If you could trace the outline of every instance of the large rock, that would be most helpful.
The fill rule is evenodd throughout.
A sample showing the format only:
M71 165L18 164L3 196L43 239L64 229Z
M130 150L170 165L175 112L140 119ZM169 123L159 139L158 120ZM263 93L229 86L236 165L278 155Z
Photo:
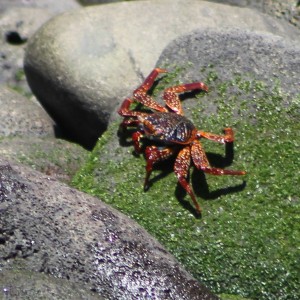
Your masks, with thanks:
M239 294L251 299L280 299L284 294L286 298L300 299L298 270L295 266L298 256L295 245L299 244L300 235L295 233L295 228L299 228L298 216L300 212L299 189L299 114L300 110L299 93L300 51L299 44L291 43L280 37L264 33L257 34L244 31L229 31L199 30L171 42L163 52L156 66L167 67L171 73L160 75L159 80L153 91L153 97L159 101L164 88L183 82L204 81L209 87L209 93L187 93L181 96L185 114L199 130L221 134L224 127L232 127L235 133L234 150L212 142L202 138L201 142L211 164L216 167L247 171L247 176L214 176L200 172L192 164L189 179L203 212L200 221L194 218L193 203L178 184L173 171L174 160L158 163L150 178L150 188L145 192L143 188L146 164L143 155L133 155L133 146L131 140L132 128L118 131L121 116L100 139L86 165L77 177L76 186L86 191L93 191L99 197L136 220L154 236L191 271L194 276L218 293ZM142 143L148 145L156 142L142 139Z
M117 211L104 204L99 200L69 187L37 172L20 165L12 164L6 161L0 160L0 246L1 274L7 274L13 269L34 272L42 272L63 280L68 279L71 284L77 284L95 292L107 299L218 299L188 274L162 246L134 222ZM7 281L3 280L5 286L9 283L18 286L19 282L11 283L11 276L7 276ZM41 277L42 282L46 277Z
M163 48L173 39L183 34L198 28L217 28L232 27L249 30L270 32L292 39L298 38L299 34L295 28L271 17L248 9L192 0L159 0L155 1L137 1L95 6L64 14L55 18L41 29L29 42L25 59L25 70L31 88L41 102L55 120L68 132L69 136L87 146L92 146L98 137L106 128L111 111L124 97L129 95L132 90L154 66Z

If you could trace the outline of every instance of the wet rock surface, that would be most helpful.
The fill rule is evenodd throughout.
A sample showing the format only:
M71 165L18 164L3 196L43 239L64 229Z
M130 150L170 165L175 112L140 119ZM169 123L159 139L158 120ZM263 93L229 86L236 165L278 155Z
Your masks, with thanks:
M91 290L107 299L218 299L184 271L171 255L142 228L122 214L102 203L97 199L75 190L28 168L1 160L0 165L0 209L1 243L0 252L2 272L10 269L21 260L26 270L48 274L57 278L67 279L72 283L83 283L87 290Z

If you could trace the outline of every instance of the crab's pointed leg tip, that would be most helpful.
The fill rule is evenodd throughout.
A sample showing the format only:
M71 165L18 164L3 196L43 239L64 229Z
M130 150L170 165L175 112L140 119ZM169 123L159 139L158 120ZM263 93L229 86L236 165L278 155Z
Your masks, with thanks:
M156 71L159 73L167 73L168 71L166 69L156 68Z
M202 90L204 90L206 92L210 91L209 90L208 86L204 84L202 84L202 88L201 86Z
M196 211L195 216L197 219L201 219L202 217L202 212L200 211Z
M149 190L150 187L148 183L145 183L144 186L144 190L145 192Z

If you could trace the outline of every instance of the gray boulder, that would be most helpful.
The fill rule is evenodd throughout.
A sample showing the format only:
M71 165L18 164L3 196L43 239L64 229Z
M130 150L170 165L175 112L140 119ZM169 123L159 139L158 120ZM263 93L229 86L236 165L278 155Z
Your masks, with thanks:
M66 11L80 7L79 3L75 0L62 0L58 1L48 0L25 0L27 1L21 0L1 0L0 7L0 12L2 12L11 8L15 9L18 8L32 8L45 9L50 12L54 15L55 14L61 13Z
M53 16L62 12L80 7L76 0L64 0L60 1L44 0L31 0L27 1L17 0L0 0L0 33L2 38L0 40L0 66L2 71L0 75L0 84L8 85L27 95L31 93L26 81L23 68L24 49L27 41L31 36L39 27Z
M265 13L269 14L278 18L283 19L289 22L300 29L300 8L299 1L295 0L276 1L272 0L207 0L210 1L225 4L235 5L243 7L248 7L255 8Z
M46 174L61 180L65 182L69 182L71 178L87 157L88 152L80 146L61 139L57 139L59 132L54 123L42 107L33 99L29 99L6 87L0 86L0 104L1 108L0 115L0 157L23 163Z
M100 200L73 189L29 168L0 159L0 224L1 230L0 237L1 245L0 250L1 274L15 268L19 270L34 272L41 272L64 280L68 279L71 284L85 285L86 289L91 290L107 299L218 299L188 274L163 247L144 230L134 222L117 211L104 204Z
M162 50L172 39L198 28L222 28L226 27L269 32L292 39L298 38L299 34L297 30L290 25L250 9L229 6L194 0L160 0L156 1L135 1L89 7L62 15L55 18L40 29L38 33L31 39L28 45L25 58L25 72L31 88L39 100L59 125L67 132L70 137L86 146L92 147L100 134L106 129L111 112L122 99L130 94L133 88L138 85L154 66Z
M300 44L298 40L294 42L272 34L266 33L255 33L247 31L236 30L226 31L211 30L197 30L192 33L181 37L175 40L168 45L161 55L157 63L158 67L167 65L185 68L185 77L196 81L206 76L210 70L213 70L217 75L220 82L232 79L237 76L242 76L245 78L260 80L272 88L278 83L284 92L294 96L299 93L300 53Z
M195 211L189 195L183 192L173 171L174 160L158 163L150 178L149 190L143 191L146 164L143 155L133 155L131 136L134 129L118 130L121 118L112 124L94 149L85 168L78 174L76 185L87 192L91 190L98 196L139 222L189 268L194 276L206 283L218 293L239 294L250 299L280 299L283 294L286 298L299 299L299 277L294 264L298 256L292 249L299 237L291 233L299 221L295 212L299 210L299 142L299 122L300 104L299 100L300 46L274 35L241 31L229 31L199 30L175 40L166 47L156 65L169 70L169 74L162 74L153 91L153 97L159 101L164 88L181 83L204 81L209 87L209 93L187 93L181 96L185 116L191 120L199 130L220 134L225 126L232 127L235 133L234 149L224 148L216 143L202 139L204 149L211 164L216 167L247 171L247 175L242 177L228 177L205 175L192 165L188 177L203 211L201 223L190 222ZM142 139L143 146L156 145L156 141ZM282 244L281 237L285 237L286 243ZM266 239L269 243L265 249Z
M27 41L32 34L44 23L52 16L47 10L28 8L21 8L17 7L15 8L8 9L0 13L0 33L2 38L0 40L0 57L1 55L0 66L2 71L0 75L0 84L5 84L26 94L30 94L30 90L26 81L23 68L24 50Z

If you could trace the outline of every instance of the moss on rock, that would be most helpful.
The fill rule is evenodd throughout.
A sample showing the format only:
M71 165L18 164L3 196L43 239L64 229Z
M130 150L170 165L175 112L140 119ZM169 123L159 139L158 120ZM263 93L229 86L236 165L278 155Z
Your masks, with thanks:
M251 75L237 76L232 80L221 83L212 65L202 70L211 91L207 94L200 93L195 97L184 101L185 113L199 129L221 134L223 127L230 126L235 130L234 157L233 162L229 167L224 156L224 146L203 139L204 147L212 164L221 167L247 171L247 175L243 177L205 175L191 167L191 182L203 211L202 219L195 218L189 198L178 185L169 163L160 165L153 173L150 190L143 192L145 159L132 155L133 147L117 134L118 124L112 124L109 129L100 139L85 167L76 176L73 182L75 186L100 198L131 217L143 226L154 236L198 279L217 293L223 293L258 299L299 299L299 270L300 221L299 178L300 161L299 152L299 110L300 96L292 97L281 91L280 84L275 82L271 88L264 83L256 80ZM159 83L159 91L167 85L178 82L178 78L173 73L163 78ZM178 74L183 70L175 70Z

